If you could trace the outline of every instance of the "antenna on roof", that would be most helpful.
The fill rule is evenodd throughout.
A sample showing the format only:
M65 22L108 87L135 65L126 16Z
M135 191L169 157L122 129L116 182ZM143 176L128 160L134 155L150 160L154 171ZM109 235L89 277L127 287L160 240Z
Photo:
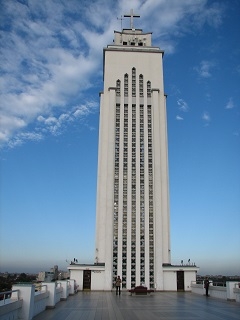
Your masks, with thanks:
M117 17L117 20L121 20L121 31L122 29L122 23L123 19L122 14L120 18Z

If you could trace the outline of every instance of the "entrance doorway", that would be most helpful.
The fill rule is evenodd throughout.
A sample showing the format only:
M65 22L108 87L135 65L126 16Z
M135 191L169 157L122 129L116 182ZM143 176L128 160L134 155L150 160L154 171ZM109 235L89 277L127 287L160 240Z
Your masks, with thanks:
M184 271L177 271L177 291L184 291Z
M84 270L83 273L83 290L91 290L91 270Z

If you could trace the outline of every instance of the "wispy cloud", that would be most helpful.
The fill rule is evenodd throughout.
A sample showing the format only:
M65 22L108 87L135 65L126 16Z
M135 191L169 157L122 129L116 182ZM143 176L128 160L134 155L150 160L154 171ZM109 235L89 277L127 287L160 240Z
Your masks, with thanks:
M183 36L186 31L194 28L200 28L205 24L212 24L209 18L211 13L215 20L221 22L222 8L213 5L209 5L201 0L196 0L193 4L187 0L178 1L172 0L148 0L144 1L140 0L129 1L125 0L111 2L107 0L97 0L92 2L72 0L61 2L57 2L45 0L38 1L34 0L22 1L9 0L1 2L1 36L3 45L0 58L1 70L1 77L0 84L2 89L1 102L1 114L0 145L17 145L21 144L20 140L25 141L43 139L44 130L37 136L37 126L45 126L45 131L55 134L60 130L65 122L60 119L60 114L68 114L68 110L73 110L80 100L82 105L92 110L88 100L90 90L96 90L102 80L102 48L112 42L113 30L119 30L121 26L117 18L132 8L141 15L141 28L153 31L154 43L169 52L174 54L178 36ZM124 19L122 27L128 27L129 20ZM205 74L210 73L209 69L205 68ZM68 117L74 120L73 113ZM186 108L182 102L182 111ZM99 97L96 93L96 102ZM217 27L218 23L213 26Z
M176 120L180 121L184 120L184 118L178 115L176 116Z
M39 141L43 139L43 135L42 133L30 132L20 132L18 133L8 141L8 146L9 148L13 148L17 146L20 146L28 141Z
M232 97L230 97L225 107L225 109L230 109L234 108L235 105L234 104Z
M202 119L204 122L205 126L208 126L211 120L210 114L206 111L204 111L202 115Z
M127 6L135 8L133 4L136 4L136 9L141 11L147 30L150 26L154 36L154 34L161 39L161 45L165 39L171 54L175 51L176 43L171 37L171 35L180 36L184 35L184 33L194 30L198 30L206 24L212 27L217 28L221 25L224 8L222 5L200 0L191 1L187 0L176 1L174 0L160 0L133 1L123 0L123 8ZM160 36L159 34L159 30L161 30Z
M211 70L215 65L216 64L212 61L202 60L204 61L201 61L199 66L194 67L194 70L197 71L198 75L202 78L210 78L212 75Z
M187 103L187 102L182 99L178 99L177 101L178 107L179 105L179 110L185 112L189 111L189 107Z
M28 6L15 1L8 1L3 7L5 15L10 20L11 28L9 32L7 18L3 23L2 35L5 45L2 51L1 69L2 77L1 83L3 90L2 96L0 141L4 144L8 143L10 147L21 144L20 140L36 140L34 135L26 135L29 125L34 123L37 118L41 116L47 120L41 123L46 126L46 130L56 134L61 126L61 118L57 119L55 115L58 109L65 110L74 105L74 99L93 86L92 76L98 76L101 60L95 58L96 50L86 53L87 48L83 36L76 25L78 23L69 16L67 20L71 25L68 29L64 17L69 9L59 3L56 9L53 3L43 1L46 6L35 1L29 1ZM84 97L86 108L91 108Z
M199 27L206 23L211 26L215 28L218 28L222 23L222 16L224 9L224 5L221 3L213 2L206 8L208 9L202 10L198 13L200 14L194 16L194 23L199 25ZM205 3L203 1L203 7Z

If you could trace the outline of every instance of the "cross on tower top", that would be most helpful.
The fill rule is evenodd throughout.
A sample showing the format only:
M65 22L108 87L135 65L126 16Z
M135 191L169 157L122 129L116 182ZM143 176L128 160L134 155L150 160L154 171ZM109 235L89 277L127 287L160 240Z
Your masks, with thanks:
M125 14L124 17L130 17L130 28L133 29L133 18L138 18L141 16L137 14L135 14L133 13L133 9L131 9L130 14Z

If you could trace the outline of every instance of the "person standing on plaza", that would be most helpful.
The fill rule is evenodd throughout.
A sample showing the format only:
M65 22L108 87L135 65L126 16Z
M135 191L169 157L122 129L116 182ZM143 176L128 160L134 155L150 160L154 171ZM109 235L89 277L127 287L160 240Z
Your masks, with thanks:
M119 296L121 291L120 289L121 283L122 282L120 277L119 275L116 279L116 294L117 296L119 292Z
M206 294L206 296L210 296L208 295L209 283L209 279L206 277L204 281L204 286Z

